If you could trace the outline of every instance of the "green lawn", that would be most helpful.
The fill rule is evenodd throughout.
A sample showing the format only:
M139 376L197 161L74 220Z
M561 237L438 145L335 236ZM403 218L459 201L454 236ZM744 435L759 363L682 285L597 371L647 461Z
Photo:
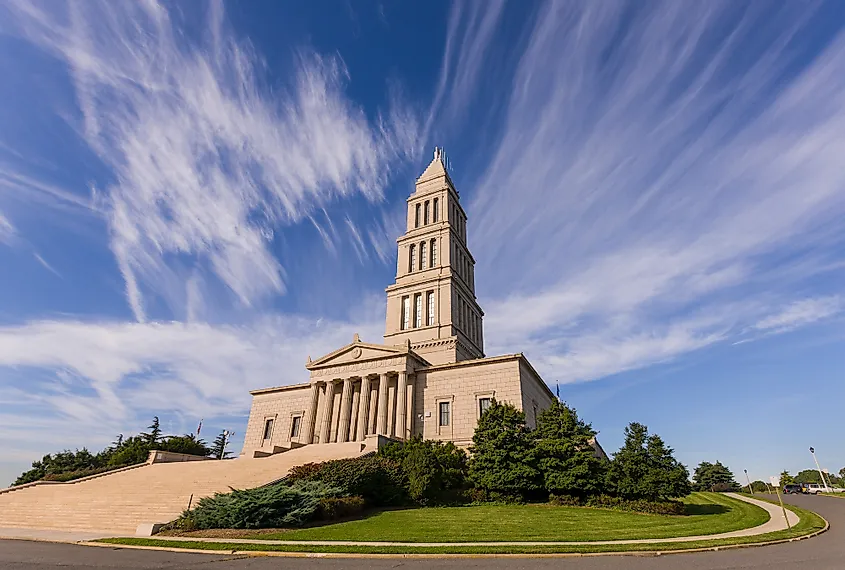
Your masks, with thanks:
M731 539L707 540L677 543L621 545L537 546L429 547L399 547L381 546L373 547L339 546L253 544L240 544L192 541L179 541L151 538L126 538L104 539L98 542L130 545L232 552L261 551L381 554L490 554L500 553L521 554L581 553L638 551L659 551L664 552L697 548L707 548L768 542L804 536L822 529L825 524L823 519L814 513L795 507L788 507L800 515L801 520L792 530L775 532L756 536Z

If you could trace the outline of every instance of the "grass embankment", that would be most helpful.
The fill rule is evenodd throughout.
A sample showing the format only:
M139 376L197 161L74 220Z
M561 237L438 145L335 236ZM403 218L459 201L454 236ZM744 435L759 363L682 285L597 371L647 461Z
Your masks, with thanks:
M280 545L257 543L241 544L149 538L127 538L105 539L98 541L114 544L226 551L259 551L379 554L496 554L500 553L529 554L618 552L629 551L666 551L760 543L794 538L807 535L824 528L825 521L813 512L790 506L800 517L800 522L792 529L754 536L730 539L704 540L673 543L595 545L493 546L450 546L434 547L388 546ZM752 506L726 497L707 493L689 497L693 512L707 506L712 514L702 513L679 517L639 515L653 520L652 529L640 528L641 533L634 537L622 536L627 529L621 526L630 514L607 511L601 513L616 515L617 526L613 529L606 518L604 531L597 540L612 540L640 538L657 538L657 536L642 536L642 532L665 534L667 519L686 520L697 526L701 517L713 523L697 533L712 534L756 526L766 520L767 516L763 510L763 518L753 509L745 511L745 505ZM522 513L522 520L537 524L539 519L549 526L557 523L565 512L569 518L579 520L573 526L583 524L591 509L527 505L507 507L488 506L430 509L414 509L431 515L433 511L450 511L458 509L476 509L476 513L484 509L506 508L531 512L532 516ZM512 526L509 520L485 519L483 524L499 529L492 541L548 540L571 541L584 539L543 529L539 535L512 534L505 531ZM547 508L556 513L543 519L534 517L539 508ZM406 527L400 541L407 542L416 529ZM453 537L445 541L488 540L480 538L468 539L463 528L461 538ZM715 509L706 505L728 506L727 512L714 513ZM477 519L463 515L464 524L475 524ZM303 530L276 534L286 540L294 533ZM743 518L737 513L747 513L742 525L736 522ZM381 537L380 541L397 540L392 538ZM730 517L734 522L728 523L728 513L734 513ZM362 536L350 540L369 540ZM406 513L414 511L392 511L392 513ZM689 533L671 536L693 536ZM336 527L341 525L329 525L323 528ZM297 540L318 540L310 538ZM320 540L338 540L324 538Z
M827 493L821 492L823 493L819 493L819 495L826 496L834 497L842 499L845 499L845 493Z

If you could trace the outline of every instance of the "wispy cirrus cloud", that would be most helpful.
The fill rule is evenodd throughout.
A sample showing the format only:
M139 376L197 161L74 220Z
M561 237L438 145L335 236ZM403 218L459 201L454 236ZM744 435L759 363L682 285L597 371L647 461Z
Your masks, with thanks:
M285 290L284 261L276 258L271 249L275 231L284 225L296 223L333 199L358 195L377 203L391 174L417 146L417 118L394 97L391 107L371 118L345 97L343 86L349 75L340 57L305 53L294 56L287 86L274 90L264 83L262 60L249 44L227 27L221 2L209 4L206 36L194 39L180 31L180 13L160 3L69 3L60 9L54 4L10 3L12 31L49 52L69 67L82 116L80 135L113 174L113 182L102 189L99 201L109 223L111 246L126 284L126 294L137 320L146 320L144 292L161 293L162 284L179 280L168 274L176 266L202 263L245 305Z
M504 129L486 168L473 185L471 243L479 261L478 282L487 315L488 352L525 347L541 368L566 381L587 380L665 360L742 334L757 322L781 332L816 320L806 315L841 311L841 307L826 301L831 293L812 279L823 272L840 272L845 233L837 222L845 213L845 176L839 164L845 141L845 38L841 33L820 39L809 23L822 16L816 7L746 5L743 9L730 2L693 5L670 2L617 6L547 2L540 8L511 83ZM496 73L498 62L481 56L476 75ZM781 308L807 296L813 298L784 316ZM780 318L791 322L788 327L777 327Z
M841 297L837 296L806 299L793 302L784 308L781 312L773 314L752 325L755 330L777 333L792 330L801 326L819 321L840 313L843 309L843 303Z

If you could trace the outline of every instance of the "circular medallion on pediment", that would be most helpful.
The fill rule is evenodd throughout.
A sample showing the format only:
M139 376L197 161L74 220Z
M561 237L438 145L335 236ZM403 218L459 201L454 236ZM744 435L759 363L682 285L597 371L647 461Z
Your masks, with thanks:
M352 357L355 359L361 358L362 352L361 348L356 347L352 352Z

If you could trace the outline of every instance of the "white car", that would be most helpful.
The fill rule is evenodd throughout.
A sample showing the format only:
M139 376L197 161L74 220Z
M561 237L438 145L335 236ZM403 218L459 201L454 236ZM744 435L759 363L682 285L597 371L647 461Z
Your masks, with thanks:
M845 489L829 486L826 489L825 485L819 484L807 484L807 492L810 494L815 494L822 493L826 492L839 493L845 492Z

